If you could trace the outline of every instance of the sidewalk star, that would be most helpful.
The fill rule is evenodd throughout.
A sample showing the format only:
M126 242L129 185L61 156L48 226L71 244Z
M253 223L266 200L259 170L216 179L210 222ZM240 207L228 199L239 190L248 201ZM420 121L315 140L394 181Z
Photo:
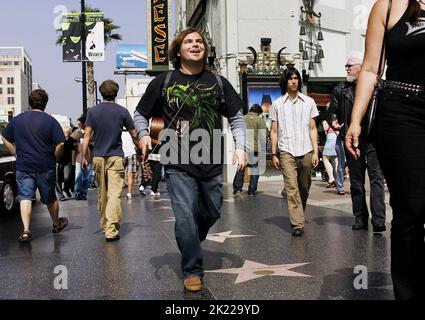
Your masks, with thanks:
M252 237L255 235L229 235L233 232L231 231L227 231L225 232L209 234L208 234L206 239L208 240L217 242L222 243L228 238L235 238L248 237Z
M236 274L238 275L235 281L235 284L266 276L275 276L298 277L312 277L305 274L295 272L290 270L297 267L308 264L311 262L303 263L288 264L276 265L269 265L263 264L248 260L246 260L241 268L221 269L204 271L211 273L225 273Z

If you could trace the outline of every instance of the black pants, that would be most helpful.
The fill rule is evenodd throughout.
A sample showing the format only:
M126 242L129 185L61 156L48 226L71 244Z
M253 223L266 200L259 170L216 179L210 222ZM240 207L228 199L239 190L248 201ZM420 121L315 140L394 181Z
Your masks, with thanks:
M161 176L162 164L158 161L149 160L149 165L152 171L152 177L150 182L151 188L152 191L156 193L158 189L159 183L161 180ZM142 186L146 188L147 185L149 185L149 181L146 181L142 174L141 178L141 182L139 186Z
M61 163L57 163L57 174L56 191L59 197L63 195L63 191L64 191L68 194L72 191L73 193L74 189L74 176L75 168L73 169L72 163L65 164Z
M248 188L248 192L256 192L259 179L259 172L260 170L258 161L258 152L253 152L255 153L248 153L248 166L250 175L250 179ZM242 191L243 186L244 182L244 178L245 170L243 171L237 171L234 178L233 183L233 189L235 190Z
M346 154L350 176L350 189L352 201L353 213L356 219L360 219L365 223L367 223L369 218L369 213L366 200L365 182L366 168L368 172L370 183L370 200L372 219L372 226L381 226L385 224L385 183L383 174L379 164L375 148L372 144L368 143L360 146L361 157L357 160L346 150Z
M391 233L391 269L395 295L396 299L424 299L425 285L425 265L424 261L425 251L424 234L425 212L425 96L417 96L411 95L391 89L385 89L382 106L377 109L377 148L378 156L390 193L390 203L393 210L393 217Z

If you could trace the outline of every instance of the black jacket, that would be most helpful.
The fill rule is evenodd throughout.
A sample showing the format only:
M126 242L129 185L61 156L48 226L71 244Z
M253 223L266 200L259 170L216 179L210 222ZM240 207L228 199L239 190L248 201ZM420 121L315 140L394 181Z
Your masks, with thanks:
M344 124L340 131L340 135L341 139L345 138L346 131L350 124L355 92L355 83L346 81L344 81L336 85L333 91L331 101L326 118L329 125L332 126L332 116L335 114L338 120L339 124ZM365 124L363 120L362 125L362 133L365 129Z

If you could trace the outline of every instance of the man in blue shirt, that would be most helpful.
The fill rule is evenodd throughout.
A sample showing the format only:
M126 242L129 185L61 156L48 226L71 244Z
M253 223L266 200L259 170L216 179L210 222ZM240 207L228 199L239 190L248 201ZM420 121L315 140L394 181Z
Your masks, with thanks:
M122 209L120 199L124 181L124 164L123 160L124 156L121 137L123 126L127 129L132 137L135 148L138 144L137 133L131 116L127 109L115 103L119 88L118 84L111 80L105 80L99 88L103 98L103 102L93 107L88 111L82 149L82 168L87 168L88 163L85 156L87 152L89 143L93 135L94 142L93 145L93 162L95 169L99 192L98 201L98 210L100 218L100 226L105 235L106 242L113 241L121 239L119 233Z
M44 112L48 101L48 94L43 90L35 90L30 94L29 101L31 110L14 117L6 128L2 131L2 139L6 147L12 154L16 156L16 177L18 188L18 194L20 202L21 217L24 229L18 238L20 242L27 242L31 240L31 233L29 229L32 205L32 201L35 200L36 189L38 188L41 196L41 202L47 206L53 222L53 227L52 232L57 233L63 230L67 226L68 222L67 218L59 218L59 205L55 194L56 172L56 159L61 153L64 145L65 137L62 129L58 122L52 117Z

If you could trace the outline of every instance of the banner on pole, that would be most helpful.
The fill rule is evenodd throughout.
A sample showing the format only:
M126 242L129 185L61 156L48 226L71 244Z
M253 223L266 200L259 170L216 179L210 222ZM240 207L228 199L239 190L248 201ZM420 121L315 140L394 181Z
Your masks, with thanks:
M82 53L81 38L81 17L80 13L63 13L62 34L63 58L63 62L81 62ZM85 31L86 35L86 50L84 60L93 62L100 61L104 61L105 57L104 30L103 13L94 12L92 13L86 13Z
M77 62L81 61L81 30L80 13L64 13L62 23L62 35L63 57L63 62Z
M86 40L86 56L88 60L93 62L105 60L105 54L104 31L103 13L86 13L86 24L85 28L87 33Z

